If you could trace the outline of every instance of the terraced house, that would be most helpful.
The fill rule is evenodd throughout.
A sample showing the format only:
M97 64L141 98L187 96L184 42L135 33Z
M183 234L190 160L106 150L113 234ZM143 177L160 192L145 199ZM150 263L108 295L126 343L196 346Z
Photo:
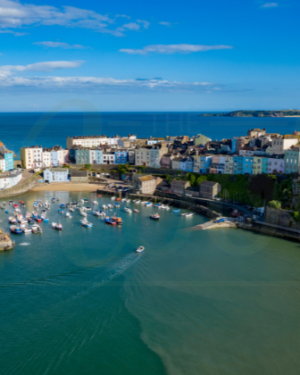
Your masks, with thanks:
M253 174L259 174L268 173L268 158L265 157L255 156L253 158Z
M115 152L115 164L126 164L128 161L128 150L126 149L117 149Z
M290 149L285 152L284 161L284 173L286 174L297 173L299 172L300 162L300 148L298 145Z
M85 148L81 147L75 150L75 156L76 164L91 164L90 155L90 150L89 148Z
M102 149L99 147L95 147L97 148L91 148L89 153L90 161L91 164L102 164Z
M40 146L33 146L29 147L24 147L20 149L20 152L21 162L25 169L33 168L39 168L43 167L43 148Z

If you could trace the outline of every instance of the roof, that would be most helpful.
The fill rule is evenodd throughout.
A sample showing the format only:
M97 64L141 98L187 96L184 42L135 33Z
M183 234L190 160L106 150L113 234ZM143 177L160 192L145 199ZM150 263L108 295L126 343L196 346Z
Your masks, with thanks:
M52 172L67 172L68 174L68 168L48 168L44 171L49 170Z
M210 181L202 181L200 184L200 186L212 187L213 186L217 184L218 184L218 182Z
M88 173L87 170L81 170L75 169L71 169L70 171L71 173L71 177L87 177Z
M171 183L171 185L175 185L184 186L187 184L189 184L189 182L184 180L173 180Z
M155 180L155 177L154 177L150 175L146 176L138 177L138 179L142 182L150 181Z

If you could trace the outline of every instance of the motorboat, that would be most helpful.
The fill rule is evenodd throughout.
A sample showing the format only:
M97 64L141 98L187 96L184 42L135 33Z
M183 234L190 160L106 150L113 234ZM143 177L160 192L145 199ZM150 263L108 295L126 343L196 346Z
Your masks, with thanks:
M115 215L111 217L111 221L112 219L115 223L116 222L117 225L122 225L123 221L122 223L122 218L118 217L116 217Z
M22 228L23 233L28 234L28 233L32 233L32 228L28 226L24 226L26 227Z
M109 204L106 206L110 209L113 209L113 205Z
M145 249L143 246L139 246L139 248L134 251L137 253L142 253Z
M176 209L172 211L174 212L172 213L180 213L180 209Z
M33 226L32 224L31 230L32 228L32 233L36 234L38 233L42 233L42 230L40 226L36 224L34 224Z
M23 232L22 230L19 226L13 225L10 226L10 231L15 234L22 234Z
M151 216L150 214L150 218L153 220L159 220L160 218L159 214L152 214Z
M87 215L87 213L82 210L80 211L80 215L86 217Z
M93 211L93 215L99 217L101 216L101 213L98 211Z
M104 205L102 205L103 210L104 209L108 209L108 206Z
M83 202L88 202L88 199L86 198L82 199L85 201Z
M194 216L193 215L193 213L182 213L181 216L188 217Z
M117 198L114 196L110 198L112 199L110 200L115 200Z
M13 203L13 201L11 199L9 202L9 205L12 205Z
M66 208L66 204L63 204L63 203L59 206L62 208Z
M115 200L117 201L121 201L121 198L120 197Z
M91 211L92 210L91 207L85 207L85 211Z
M114 225L112 226L116 225L116 222L111 219L112 218L107 217L106 216L104 220L105 222L105 223L109 225Z
M127 200L128 199L124 198L120 200L123 202L126 202Z
M94 206L95 205L98 205L98 202L97 201L93 201Z
M96 196L101 198L102 196L103 195L99 194Z
M69 211L74 212L74 208L71 207L70 206Z
M127 204L128 203L131 202L131 199L126 199Z
M10 212L6 209L5 212L7 214Z
M87 219L85 218L81 220L81 225L85 227L91 228L93 225L91 222L87 221Z
M61 214L63 211L62 209L59 209L58 212L59 213Z
M20 224L24 219L23 215L22 214L18 214L17 219Z
M133 212L138 213L139 213L139 210L137 209L133 209Z
M9 223L13 224L17 224L17 219L14 217L12 216L8 218Z
M68 218L72 218L72 217L70 212L66 212L65 217Z
M41 222L42 220L41 216L37 214L33 214L32 216L35 221L37 222Z
M27 219L27 222L30 224L34 224L35 223L34 219L30 217L30 218Z
M128 213L132 213L132 210L130 208L126 207L125 206L124 211Z
M142 201L141 204L145 205L150 202L146 201Z
M52 222L52 228L57 230L61 230L59 231L63 230L63 228L62 224L58 223L56 223Z
M149 207L152 206L152 202L147 202L145 206Z
M159 208L163 205L159 203L155 205L155 207Z
M115 204L115 208L120 208L120 205L119 204Z

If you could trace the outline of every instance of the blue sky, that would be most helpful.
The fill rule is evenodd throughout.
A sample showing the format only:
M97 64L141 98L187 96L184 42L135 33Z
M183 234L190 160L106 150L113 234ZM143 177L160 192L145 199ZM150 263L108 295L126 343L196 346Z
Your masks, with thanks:
M26 1L0 0L0 111L37 111L54 110L59 107L67 110L134 111L209 111L245 109L267 109L300 108L299 40L298 19L300 4L294 0L265 1L255 0L242 0L178 1L166 2L154 0L150 2L113 0L102 2L76 0L50 1Z

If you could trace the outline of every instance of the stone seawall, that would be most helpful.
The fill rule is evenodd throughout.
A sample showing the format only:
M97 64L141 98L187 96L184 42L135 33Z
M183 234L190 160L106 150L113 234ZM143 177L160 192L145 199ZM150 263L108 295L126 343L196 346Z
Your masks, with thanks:
M9 198L18 195L24 194L28 192L30 190L37 185L40 178L40 176L38 176L34 178L33 179L22 184L19 184L11 188L0 191L0 198Z

